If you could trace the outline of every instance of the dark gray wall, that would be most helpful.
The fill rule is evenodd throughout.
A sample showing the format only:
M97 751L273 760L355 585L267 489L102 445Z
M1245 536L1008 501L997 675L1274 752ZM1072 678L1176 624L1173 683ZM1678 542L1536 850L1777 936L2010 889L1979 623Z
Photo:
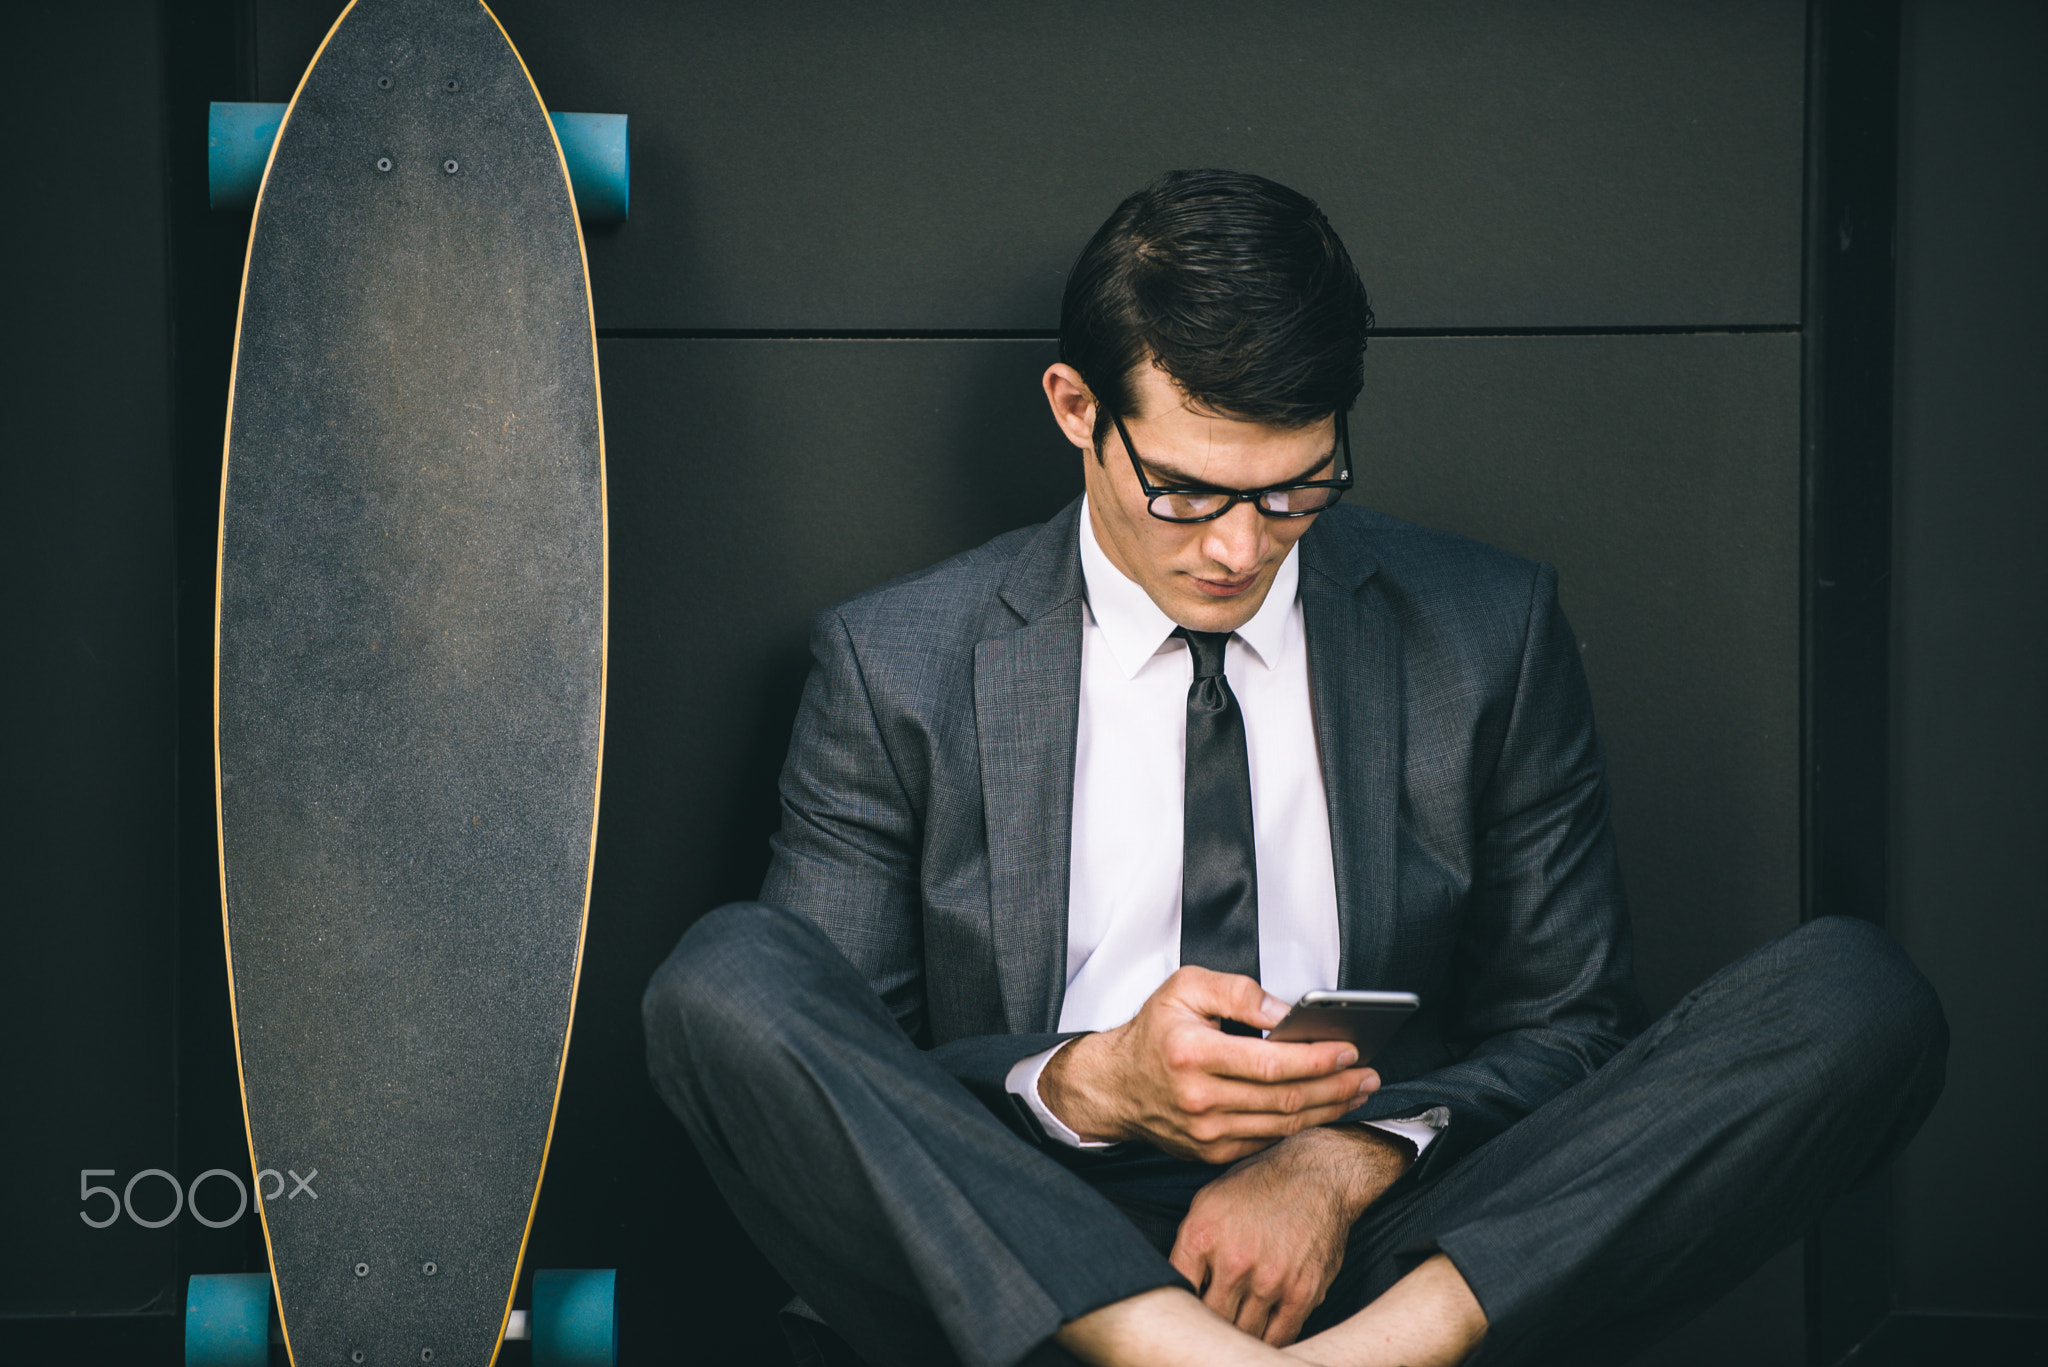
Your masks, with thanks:
M91 8L41 6L19 14L0 59L23 114L15 193L0 228L6 307L0 310L0 460L4 460L5 766L0 835L7 951L0 953L0 1025L11 1045L0 1157L0 1361L171 1362L179 1355L185 1272L263 1266L254 1219L214 1231L185 1214L157 1230L127 1216L100 1230L79 1220L109 1213L106 1197L80 1202L81 1169L113 1169L89 1181L118 1190L150 1168L190 1181L211 1168L247 1172L225 1002L208 746L212 546L225 374L242 232L204 212L205 96L236 97L234 27L229 5L120 2ZM133 1188L135 1215L157 1220L173 1207L168 1184L152 1175ZM201 1191L203 1211L218 1219L234 1211L233 1187L216 1176ZM197 239L178 233L195 211L206 228Z
M80 1169L116 1169L122 1183L139 1170L177 1168L174 1088L176 991L174 569L169 431L171 408L159 38L154 4L126 0L95 12L45 6L17 16L0 63L21 110L13 194L0 223L0 259L9 263L0 362L6 479L0 566L6 589L5 819L0 821L7 949L0 953L0 1036L9 1041L7 1133L0 1200L0 1314L142 1310L173 1292L175 1237L123 1221L99 1231L79 1222ZM58 73L51 54L93 53L92 95ZM152 1219L172 1208L168 1186L151 1177L134 1191L139 1214Z
M1218 0L1108 8L1076 0L1022 7L943 4L622 0L573 7L515 0L495 7L552 107L632 112L633 227L592 241L601 328L1039 329L1051 326L1078 225L1095 225L1119 198L1166 167L1224 164L1314 189L1368 270L1383 325L1399 327L1796 324L1799 306L1803 5L1776 0L1700 4L1314 3L1251 7ZM260 0L257 24L261 98L286 100L330 18L326 4Z
M1947 1095L1898 1172L1894 1294L1906 1310L2048 1315L2048 1259L2040 1252L2048 1195L2039 1139L2048 1126L2048 1102L2037 1079L2048 1018L2040 971L2048 964L2048 892L2040 868L2048 817L2042 777L2048 760L2048 589L2048 428L2039 399L2048 364L2048 270L2039 227L2048 208L2048 94L2038 64L2048 45L2048 9L2007 0L1918 0L1906 8L1901 114L1894 627L1894 928L1941 991L1955 1036Z

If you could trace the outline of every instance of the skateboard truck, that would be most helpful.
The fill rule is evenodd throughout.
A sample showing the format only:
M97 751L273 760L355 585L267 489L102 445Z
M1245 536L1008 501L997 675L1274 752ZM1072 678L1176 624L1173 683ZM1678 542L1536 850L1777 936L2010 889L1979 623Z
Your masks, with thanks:
M503 1337L507 1341L530 1341L534 1367L615 1367L619 1355L614 1269L542 1269L533 1274L532 1310L510 1310ZM268 1367L270 1345L283 1343L280 1324L272 1306L272 1280L267 1273L194 1275L189 1280L185 1327L185 1367ZM423 1350L423 1360L432 1363L431 1350Z
M623 222L628 216L630 179L626 115L561 112L549 114L562 150L580 217L591 223ZM212 102L209 107L208 132L209 204L215 210L248 210L254 205L287 104L280 103ZM379 171L389 171L388 159L378 162Z

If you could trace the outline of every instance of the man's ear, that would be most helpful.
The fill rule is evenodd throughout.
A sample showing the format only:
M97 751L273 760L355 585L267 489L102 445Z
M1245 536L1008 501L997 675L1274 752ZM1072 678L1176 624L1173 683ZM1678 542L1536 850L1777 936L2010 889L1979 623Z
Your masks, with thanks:
M1062 431L1075 446L1100 458L1093 438L1098 402L1078 372L1066 363L1055 363L1044 374L1042 384L1054 417Z

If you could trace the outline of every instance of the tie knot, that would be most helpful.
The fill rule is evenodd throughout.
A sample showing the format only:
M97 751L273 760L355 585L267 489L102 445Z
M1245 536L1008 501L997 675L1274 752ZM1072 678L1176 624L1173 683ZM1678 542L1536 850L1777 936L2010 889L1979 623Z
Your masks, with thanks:
M1187 641L1193 660L1195 679L1215 678L1224 675L1226 646L1231 633L1199 632L1177 627L1173 634Z

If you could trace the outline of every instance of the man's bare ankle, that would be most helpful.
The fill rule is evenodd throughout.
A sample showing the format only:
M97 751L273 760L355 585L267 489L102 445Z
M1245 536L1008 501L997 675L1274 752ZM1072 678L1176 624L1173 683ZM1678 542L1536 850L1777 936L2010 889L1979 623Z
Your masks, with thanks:
M1287 1354L1316 1367L1454 1367L1465 1360L1483 1340L1488 1326L1484 1311L1455 1266L1440 1252L1416 1267L1378 1299L1336 1326L1290 1347Z

